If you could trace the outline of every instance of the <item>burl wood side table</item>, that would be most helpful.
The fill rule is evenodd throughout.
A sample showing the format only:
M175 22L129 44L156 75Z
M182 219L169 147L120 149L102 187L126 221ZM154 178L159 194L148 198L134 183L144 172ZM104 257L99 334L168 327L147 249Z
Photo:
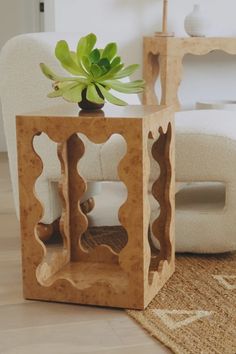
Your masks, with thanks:
M176 111L180 109L180 103L178 97L178 90L182 78L183 64L183 59L186 54L199 55L205 55L215 50L220 50L232 55L236 55L236 38L230 37L227 38L219 37L212 38L208 37L193 37L189 38L165 37L151 36L153 37L144 37L143 44L143 77L146 82L146 86L143 97L143 104L154 105L154 104L169 105L174 106ZM155 91L155 84L159 76L160 78L162 95L161 98L157 98Z
M24 295L26 299L32 299L127 308L144 309L172 274L174 270L174 196L175 192L174 147L174 131L173 114L170 108L150 106L107 107L103 112L78 115L78 109L67 104L37 113L16 116L18 151L20 213L22 244L23 278ZM128 198L119 210L119 219L128 236L127 242L120 252L115 252L108 244L101 244L89 251L83 247L81 240L88 227L87 217L82 213L79 202L86 189L86 182L79 174L77 164L85 152L84 145L77 133L83 133L95 144L106 142L113 133L122 135L127 145L127 152L118 165L119 178L127 186ZM61 245L43 243L38 237L36 227L42 216L43 208L34 191L35 183L43 168L43 163L33 148L33 138L43 132L58 145L58 155L61 165L60 193L63 207L60 223L60 231L63 241ZM160 251L153 247L150 235L150 210L148 194L148 186L150 170L148 143L149 139L153 141L152 156L159 165L161 170L159 178L152 186L152 194L161 207L152 226L153 235L160 242Z

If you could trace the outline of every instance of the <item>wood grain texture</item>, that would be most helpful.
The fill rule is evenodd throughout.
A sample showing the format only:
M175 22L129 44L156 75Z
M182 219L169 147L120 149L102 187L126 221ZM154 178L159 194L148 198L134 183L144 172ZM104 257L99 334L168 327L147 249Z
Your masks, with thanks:
M160 102L161 105L173 105L177 111L180 107L180 103L178 97L178 90L182 77L182 65L183 59L186 54L199 55L205 55L215 50L220 50L232 55L236 55L236 38L204 38L194 37L190 38L162 37L155 36L151 37L144 37L143 52L143 77L146 82L146 86L143 98L143 104L151 105ZM155 87L156 80L158 77L157 72L160 72L162 95L160 99L156 98Z
M52 113L39 113L16 117L18 149L19 183L24 284L24 296L28 299L33 299L117 307L144 309L174 271L174 144L174 127L172 110L166 107L130 106L125 111L121 109L111 116L105 112L98 115L94 113L83 115L66 115L56 110ZM84 146L76 133L82 133L95 143L104 143L115 133L122 135L127 143L127 152L118 165L119 178L127 186L128 198L119 210L119 219L128 234L128 241L118 254L109 245L100 245L91 250L83 248L80 238L88 226L86 215L81 212L80 201L86 189L86 183L79 174L76 165L84 153ZM63 209L60 225L63 242L60 246L49 246L42 243L34 231L42 215L42 207L33 192L35 183L42 170L42 162L33 149L32 143L34 136L42 132L58 144L58 154L61 164L60 192L62 200ZM163 171L153 193L164 210L159 222L161 227L153 225L154 234L161 242L161 265L150 271L151 251L148 239L148 230L150 222L150 209L148 197L148 185L150 170L147 143L150 135L158 141L154 146L154 157ZM30 168L31 174L24 173ZM152 278L150 282L150 272L152 272Z

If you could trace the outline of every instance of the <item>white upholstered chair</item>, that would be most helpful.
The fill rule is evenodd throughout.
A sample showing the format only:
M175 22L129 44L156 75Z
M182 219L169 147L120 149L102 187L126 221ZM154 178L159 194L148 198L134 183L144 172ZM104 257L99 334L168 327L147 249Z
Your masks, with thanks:
M209 253L236 250L236 118L234 112L214 111L208 111L194 111L180 112L176 114L176 178L182 187L177 195L176 226L176 250L182 252L190 252ZM65 39L74 48L81 34L45 33L22 35L11 39L4 47L1 53L0 64L0 92L9 159L12 184L17 216L19 207L18 202L17 157L15 133L15 114L32 111L55 105L58 101L46 98L46 94L50 89L50 83L41 73L38 64L43 61L58 72L62 70L57 63L54 56L54 49L56 42L60 39ZM51 144L48 138L45 136L35 142L35 147L44 160L45 168L37 187L45 206L45 212L42 222L50 223L60 216L60 208L55 181L58 177L59 171L59 163L56 158L55 144ZM105 163L110 156L115 165L120 159L124 153L124 148L119 137L114 136L107 143L93 147L93 153L89 165L85 159L80 167L83 171L83 175L90 181L108 180L113 181L117 180L115 169ZM109 186L107 190L112 194L111 198L122 199L121 196L124 191L121 187L114 184ZM110 207L106 204L102 203L103 222L117 223L109 217ZM135 104L139 103L138 97L131 95L128 103ZM85 140L86 147L90 150L90 144ZM113 205L120 204L115 199ZM193 185L193 181L199 183Z

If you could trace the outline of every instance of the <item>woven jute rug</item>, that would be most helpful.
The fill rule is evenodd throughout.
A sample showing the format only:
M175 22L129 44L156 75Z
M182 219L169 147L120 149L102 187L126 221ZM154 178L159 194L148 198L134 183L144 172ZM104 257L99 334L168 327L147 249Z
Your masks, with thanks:
M82 246L86 249L92 249L99 245L105 244L112 248L114 252L115 252L119 253L125 246L128 240L128 236L126 230L121 226L102 226L100 227L89 227L87 231L82 235L81 242Z
M174 274L150 304L145 311L128 310L127 313L137 321L141 326L175 353L182 354L236 354L236 253L229 253L215 256L177 255L176 260L176 270ZM90 227L82 237L82 244L87 249L92 249L101 244L108 244L115 252L119 252L126 244L128 239L126 231L120 226L112 227Z
M168 347L175 353L182 354L236 354L236 253L212 256L198 256L180 255L176 257L176 272L144 311L128 310L128 314L136 320L145 329L152 335Z

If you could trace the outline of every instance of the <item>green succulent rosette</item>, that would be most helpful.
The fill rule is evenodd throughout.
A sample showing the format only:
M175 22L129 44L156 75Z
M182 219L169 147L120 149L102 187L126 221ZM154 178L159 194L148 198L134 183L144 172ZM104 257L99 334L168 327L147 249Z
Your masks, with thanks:
M122 106L128 104L114 95L110 92L111 89L118 92L130 94L142 92L145 84L143 80L138 80L127 82L122 82L121 79L128 77L136 71L139 65L135 64L125 67L121 60L121 57L117 55L117 43L108 43L104 49L95 48L97 39L95 34L91 33L86 36L81 38L78 43L76 52L71 50L65 40L60 40L57 44L55 50L55 55L64 69L71 74L67 77L57 75L47 66L43 63L40 64L41 70L48 79L54 81L53 86L54 90L47 96L51 98L61 97L70 102L74 102L78 103L82 101L82 92L86 89L86 99L91 102L98 104L103 104L106 100L113 104Z

